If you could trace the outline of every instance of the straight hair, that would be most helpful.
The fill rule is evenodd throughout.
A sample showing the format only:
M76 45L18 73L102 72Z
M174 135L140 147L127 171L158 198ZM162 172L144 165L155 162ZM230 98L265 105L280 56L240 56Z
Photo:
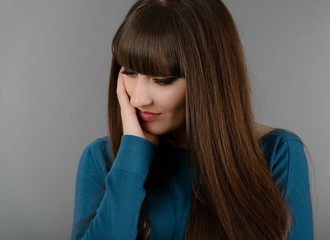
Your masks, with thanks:
M231 14L220 0L138 0L130 10L113 39L112 48L113 56L111 66L108 99L108 125L113 159L117 155L123 133L119 102L116 93L118 72L122 66L139 73L151 76L178 76L186 78L186 121L187 147L194 195L187 225L185 239L213 239L228 239L232 240L255 239L264 239L283 240L289 231L291 219L287 203L272 179L267 163L262 153L260 144L253 133L253 118L248 77L241 42ZM151 226L144 210L154 190L160 186L155 174L150 172L145 182L146 196L142 204L138 226L138 239L147 239L151 232ZM194 182L193 168L197 177Z

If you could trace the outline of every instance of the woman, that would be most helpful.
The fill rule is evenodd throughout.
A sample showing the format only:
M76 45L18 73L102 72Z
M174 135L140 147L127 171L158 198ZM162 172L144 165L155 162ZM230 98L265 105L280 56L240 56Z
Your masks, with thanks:
M254 123L252 113L247 73L239 37L231 15L220 0L139 0L132 7L113 39L113 56L110 76L108 110L109 137L100 138L88 145L81 157L77 174L73 239L313 239L313 226L307 163L302 142L296 135L283 129L274 129Z

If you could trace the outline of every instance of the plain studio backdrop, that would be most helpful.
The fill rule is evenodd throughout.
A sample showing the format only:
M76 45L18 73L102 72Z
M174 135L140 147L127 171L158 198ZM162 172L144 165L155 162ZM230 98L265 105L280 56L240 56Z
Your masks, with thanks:
M0 196L0 239L9 240L69 239L72 225L75 179L78 163L82 152L88 143L107 134L106 115L108 79L111 55L110 48L112 37L134 0L29 0L0 0ZM329 160L330 118L330 0L225 0L226 4L233 15L243 42L253 91L254 109L257 121L270 126L288 129L296 133L303 139L311 154L310 167L312 174L315 235L316 239L329 239L330 205L330 164Z

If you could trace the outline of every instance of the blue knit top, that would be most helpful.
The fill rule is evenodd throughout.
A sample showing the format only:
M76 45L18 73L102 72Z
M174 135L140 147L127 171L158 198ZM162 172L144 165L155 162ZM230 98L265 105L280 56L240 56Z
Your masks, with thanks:
M165 142L158 147L167 150L160 155L157 147L148 140L132 135L123 135L120 146L115 162L109 149L108 137L99 138L89 144L83 152L79 164L76 179L76 183L73 226L71 240L80 239L88 239L97 240L102 239L127 240L136 239L141 206L146 194L144 183L148 184L147 178L148 174L156 174L154 178L159 179L158 188L153 190L151 197L148 201L144 211L150 221L152 231L148 239L167 240L184 239L188 218L193 197L189 163L187 151ZM313 222L309 181L308 166L303 144L297 135L284 129L275 129L259 139L263 153L268 163L269 169L276 185L280 190L289 204L292 220L292 224L287 240L313 239ZM78 228L74 228L78 222Z

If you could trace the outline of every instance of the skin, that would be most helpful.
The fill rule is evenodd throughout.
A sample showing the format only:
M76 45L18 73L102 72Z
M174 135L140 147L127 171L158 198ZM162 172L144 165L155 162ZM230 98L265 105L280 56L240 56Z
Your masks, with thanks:
M253 129L255 137L257 140L268 133L275 129L276 128L273 128L263 125L256 123L254 123Z
M167 85L159 85L155 80L156 77L149 76L137 73L133 75L127 75L122 73L123 67L118 74L117 94L121 110L121 115L123 123L123 128L124 134L139 136L148 140L158 146L159 142L159 136L164 134L168 141L179 147L185 147L185 108L186 80L183 78L179 78ZM145 112L160 113L159 117L152 121L144 121L139 119L136 112L136 108ZM167 78L165 77L157 77L157 79Z
M182 148L186 148L185 113L186 80L183 78L179 78L170 84L166 85L160 85L153 81L155 77L140 74L136 74L131 76L122 74L123 67L118 74L117 95L121 109L121 115L123 123L123 130L125 135L133 135L147 139L157 146L160 140L158 136L164 135L166 140L178 147ZM154 113L162 113L157 119L148 122L138 119L136 109ZM256 140L274 129L254 122L253 130Z

